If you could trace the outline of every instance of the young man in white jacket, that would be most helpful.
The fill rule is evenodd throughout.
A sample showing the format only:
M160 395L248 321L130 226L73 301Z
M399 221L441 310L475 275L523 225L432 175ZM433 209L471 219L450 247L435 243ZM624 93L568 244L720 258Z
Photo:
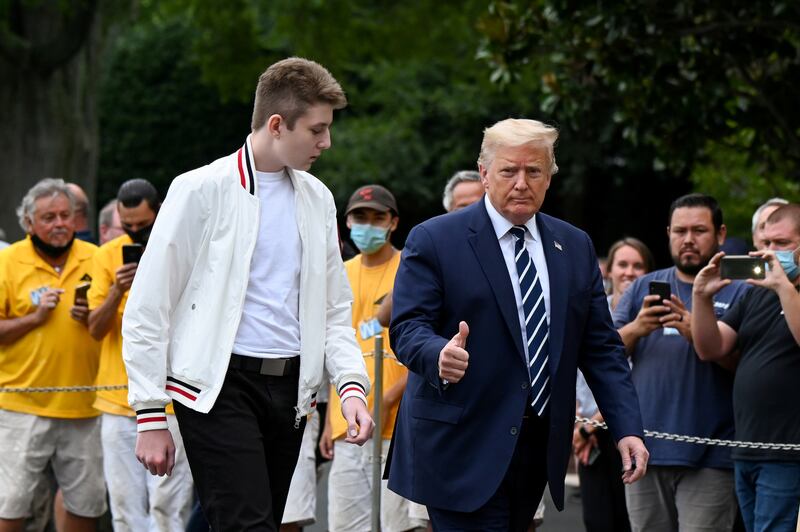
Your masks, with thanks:
M334 111L347 105L342 88L324 67L305 59L291 58L273 64L261 75L256 92L251 134L236 153L175 178L163 204L132 287L123 321L123 354L129 378L129 402L138 414L137 459L155 475L169 474L174 464L174 447L163 409L172 400L203 511L213 530L278 530L301 441L306 416L313 409L326 367L336 387L348 425L347 441L361 445L370 437L374 425L365 404L370 383L351 324L352 295L339 253L335 206L330 190L305 170L331 145L330 130Z

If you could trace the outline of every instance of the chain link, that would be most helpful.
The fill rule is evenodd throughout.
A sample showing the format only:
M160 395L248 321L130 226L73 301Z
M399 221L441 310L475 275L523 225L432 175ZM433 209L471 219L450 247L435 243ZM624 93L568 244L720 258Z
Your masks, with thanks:
M648 437L673 441L727 447L754 449L800 451L800 444L754 442L718 439L674 434L649 430L645 429L644 434ZM580 423L602 429L607 429L607 423L596 421L588 418L576 416L575 423Z
M674 434L644 429L644 434L648 437L672 441L716 446L754 449L800 451L800 444L752 442L720 439ZM127 389L127 385L101 385L99 386L38 387L28 388L20 388L0 387L0 393L46 393L69 392L110 391ZM602 429L608 428L606 423L593 420L588 418L576 416L575 423L580 423Z
M387 352L384 351L383 356L384 359L388 359L393 360L399 364L401 364L395 355L391 353ZM374 357L375 355L375 351L367 351L369 352L364 352L361 354L365 357Z
M30 388L20 387L0 387L0 393L45 393L68 392L112 391L128 389L127 385L101 385L99 386L75 386L53 387L34 387Z

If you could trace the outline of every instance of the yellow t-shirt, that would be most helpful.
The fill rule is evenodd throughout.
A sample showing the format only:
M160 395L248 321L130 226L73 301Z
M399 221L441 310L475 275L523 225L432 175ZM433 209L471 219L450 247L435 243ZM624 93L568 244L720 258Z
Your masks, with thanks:
M400 261L401 253L396 253L387 263L374 267L364 267L361 261L363 255L358 255L344 264L354 295L352 314L354 327L359 344L364 355L370 382L374 383L375 360L373 355L375 344L374 336L362 338L362 325L374 319L379 306L376 301L391 291ZM384 339L383 386L384 392L408 373L407 369L395 359L389 345L389 337L388 328L382 328L382 335ZM331 422L333 440L346 436L347 423L341 413L341 404L336 391L332 389L328 412ZM391 439L399 404L398 402L388 413L388 419L383 420L383 439ZM373 396L372 391L367 398L370 411L373 407Z
M33 313L37 307L40 290L47 287L64 289L59 302L45 322L10 344L0 345L0 387L55 387L93 385L98 368L99 343L92 339L86 326L71 318L70 310L73 305L76 286L91 279L90 269L96 246L76 239L73 243L63 270L60 275L37 254L29 237L0 251L0 319L14 319ZM32 393L0 393L0 408L13 411L55 418L78 418L95 417L100 413L92 407L95 397L94 392L36 392Z
M97 250L94 256L92 274L93 282L88 294L89 309L93 310L101 306L108 296L110 288L116 277L116 271L123 265L122 254L122 246L133 243L129 236L125 234L106 243ZM122 338L121 329L123 312L129 295L126 291L120 302L109 330L102 342L99 368L96 381L96 385L112 385L127 384L128 380L122 356ZM127 390L97 391L94 407L104 413L134 417L135 413L127 402ZM172 406L168 404L167 413L173 413Z

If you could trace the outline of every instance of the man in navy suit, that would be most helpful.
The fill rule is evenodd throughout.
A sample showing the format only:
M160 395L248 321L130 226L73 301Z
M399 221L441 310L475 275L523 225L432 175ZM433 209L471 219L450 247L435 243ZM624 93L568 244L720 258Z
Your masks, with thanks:
M622 454L624 482L631 483L645 475L647 462L639 406L621 341L611 321L593 246L587 234L562 221L538 212L557 167L553 149L558 130L534 120L506 119L485 130L478 164L486 195L471 207L423 222L410 232L395 283L391 336L394 353L411 370L396 426L388 487L406 498L427 505L434 530L526 530L548 481L555 506L563 510L564 478L570 455L574 417L576 368L582 369Z

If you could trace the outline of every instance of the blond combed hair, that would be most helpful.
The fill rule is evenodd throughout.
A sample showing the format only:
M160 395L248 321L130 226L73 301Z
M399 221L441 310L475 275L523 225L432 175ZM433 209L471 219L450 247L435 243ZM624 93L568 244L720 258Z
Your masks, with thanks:
M555 160L554 147L559 133L557 129L537 120L525 119L504 119L485 129L478 162L482 167L489 167L498 148L503 147L514 147L529 144L539 144L546 147L550 160L550 174L554 175L559 171Z
M347 105L347 99L340 85L325 67L313 61L297 57L291 57L272 64L260 77L256 90L251 126L253 132L264 126L271 115L278 114L284 119L288 128L293 129L296 121L311 107L318 104L329 104L335 109L341 109Z

